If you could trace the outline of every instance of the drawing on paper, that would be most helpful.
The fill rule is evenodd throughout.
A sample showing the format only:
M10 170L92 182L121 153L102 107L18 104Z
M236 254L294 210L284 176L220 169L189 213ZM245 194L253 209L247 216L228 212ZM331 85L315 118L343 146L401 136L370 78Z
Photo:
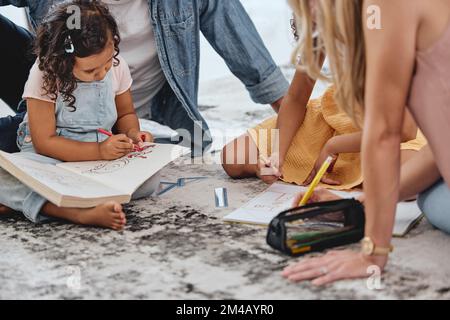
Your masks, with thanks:
M112 161L105 162L101 163L90 169L82 172L82 174L93 174L97 175L110 174L118 171L126 167L131 163L137 159L147 159L147 156L152 153L156 145L146 145L142 150L130 153L128 156Z
M272 212L274 213L279 212L280 208L289 208L290 205L295 197L295 194L291 194L278 192L268 192L263 194L255 201L251 201L248 205L247 209L262 210L266 212Z

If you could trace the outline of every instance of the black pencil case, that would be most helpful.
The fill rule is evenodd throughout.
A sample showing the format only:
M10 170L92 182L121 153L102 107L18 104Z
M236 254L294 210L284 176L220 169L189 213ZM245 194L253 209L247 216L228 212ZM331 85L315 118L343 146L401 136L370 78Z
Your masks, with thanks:
M291 256L300 256L309 253L322 251L327 249L355 243L361 240L364 236L365 218L363 205L358 201L354 199L346 199L344 200L316 203L284 211L272 220L268 228L267 239L267 243L273 248Z

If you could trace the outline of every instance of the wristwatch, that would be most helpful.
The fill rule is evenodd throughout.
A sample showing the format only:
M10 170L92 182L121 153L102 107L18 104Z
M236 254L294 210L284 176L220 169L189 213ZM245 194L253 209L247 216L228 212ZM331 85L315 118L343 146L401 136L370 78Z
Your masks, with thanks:
M367 256L386 256L393 252L394 247L391 244L388 248L378 247L377 247L370 237L366 237L361 241L361 245L362 253Z

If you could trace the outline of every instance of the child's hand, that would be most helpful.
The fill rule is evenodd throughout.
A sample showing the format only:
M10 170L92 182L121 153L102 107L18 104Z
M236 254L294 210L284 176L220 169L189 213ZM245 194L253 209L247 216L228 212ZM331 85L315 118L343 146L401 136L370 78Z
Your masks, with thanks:
M132 139L134 144L140 147L142 147L142 144L145 142L152 142L155 140L154 139L151 133L147 132L134 130L130 130L127 135L130 139Z
M321 188L317 188L309 199L308 204L331 201L339 200L344 199L339 196L335 194L328 190ZM292 203L292 208L295 208L299 206L299 204L306 192L302 192L302 193L297 194Z
M280 158L278 153L273 153L269 159L261 155L258 160L258 165L257 176L264 182L268 184L272 184L277 181L282 177L281 164Z
M120 135L115 135L109 138L105 141L99 144L99 152L102 160L115 160L127 155L133 151L134 149L133 141L124 134L118 134Z
M323 164L328 157L331 156L333 157L333 161L326 172L330 174L333 170L335 165L338 158L338 154L333 153L332 142L331 138L325 145L322 150L319 156L314 165L313 169L303 184L306 186L310 184L313 180ZM322 178L321 182L325 184L332 185L337 185L335 186L341 185L342 182L325 177L326 175Z

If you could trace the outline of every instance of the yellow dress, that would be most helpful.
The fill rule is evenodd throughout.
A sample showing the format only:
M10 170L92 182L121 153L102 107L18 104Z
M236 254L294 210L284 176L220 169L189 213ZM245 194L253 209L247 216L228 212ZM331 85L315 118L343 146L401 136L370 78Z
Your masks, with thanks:
M346 114L335 103L333 87L330 87L321 99L311 100L308 104L304 120L292 142L283 166L283 181L301 185L308 177L322 149L328 140L334 136L353 133L360 131ZM341 182L340 186L322 185L325 187L338 190L346 190L354 188L362 184L363 180L361 166L360 153L340 154L333 170L328 176ZM277 116L268 119L248 132L261 154L267 156L271 154L272 139L271 130L276 129L277 121ZM402 144L400 149L418 151L428 142L419 130L416 139Z

